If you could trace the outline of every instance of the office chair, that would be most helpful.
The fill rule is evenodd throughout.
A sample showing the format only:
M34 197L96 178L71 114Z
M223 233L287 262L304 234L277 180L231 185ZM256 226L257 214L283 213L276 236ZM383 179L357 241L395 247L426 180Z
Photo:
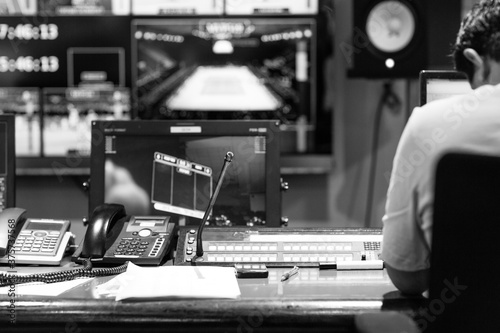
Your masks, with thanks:
M433 226L429 295L427 308L422 309L423 318L427 319L425 332L482 332L497 331L500 327L500 287L497 267L500 263L498 252L497 241L500 234L500 157L454 152L448 152L438 162L435 175Z

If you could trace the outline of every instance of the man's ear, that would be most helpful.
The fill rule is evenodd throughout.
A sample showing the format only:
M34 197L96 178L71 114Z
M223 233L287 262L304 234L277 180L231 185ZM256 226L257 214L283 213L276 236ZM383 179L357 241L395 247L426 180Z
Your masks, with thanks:
M474 67L474 72L471 84L472 84L473 88L475 88L485 83L486 78L484 76L484 61L483 59L474 49L470 48L466 48L463 52L464 57L472 63Z

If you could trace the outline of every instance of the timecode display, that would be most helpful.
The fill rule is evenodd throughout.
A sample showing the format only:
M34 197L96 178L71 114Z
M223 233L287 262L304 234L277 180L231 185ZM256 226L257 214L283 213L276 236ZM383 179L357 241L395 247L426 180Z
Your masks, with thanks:
M11 59L5 56L0 56L0 72L17 72L15 71L24 72L56 72L59 68L59 59L55 56L44 56L39 58L35 58L30 56L22 57L18 57L14 59Z
M54 24L41 24L37 26L30 24L18 24L15 26L10 26L7 24L0 24L0 40L12 40L16 39L23 40L54 40L59 36L58 26Z

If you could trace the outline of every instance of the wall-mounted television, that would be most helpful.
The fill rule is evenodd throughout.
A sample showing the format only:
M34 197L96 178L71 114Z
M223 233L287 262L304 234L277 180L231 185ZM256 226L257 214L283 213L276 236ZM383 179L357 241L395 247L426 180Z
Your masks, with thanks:
M278 119L285 123L294 123L302 114L314 125L316 114L316 21L311 18L296 18L292 19L246 17L241 18L136 19L132 21L132 90L137 103L139 118L190 119Z

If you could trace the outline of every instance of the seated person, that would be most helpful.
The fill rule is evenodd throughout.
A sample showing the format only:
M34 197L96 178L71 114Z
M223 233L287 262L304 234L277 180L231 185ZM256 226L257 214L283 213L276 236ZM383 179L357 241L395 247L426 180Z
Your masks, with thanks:
M433 192L433 179L437 162L442 155L449 151L457 151L482 154L500 155L500 2L492 0L483 0L474 6L462 21L452 53L455 66L458 71L465 72L473 90L470 94L439 100L415 108L403 132L394 158L387 198L385 214L383 218L383 243L382 256L391 280L401 292L409 294L420 294L428 289L429 257L431 249Z

